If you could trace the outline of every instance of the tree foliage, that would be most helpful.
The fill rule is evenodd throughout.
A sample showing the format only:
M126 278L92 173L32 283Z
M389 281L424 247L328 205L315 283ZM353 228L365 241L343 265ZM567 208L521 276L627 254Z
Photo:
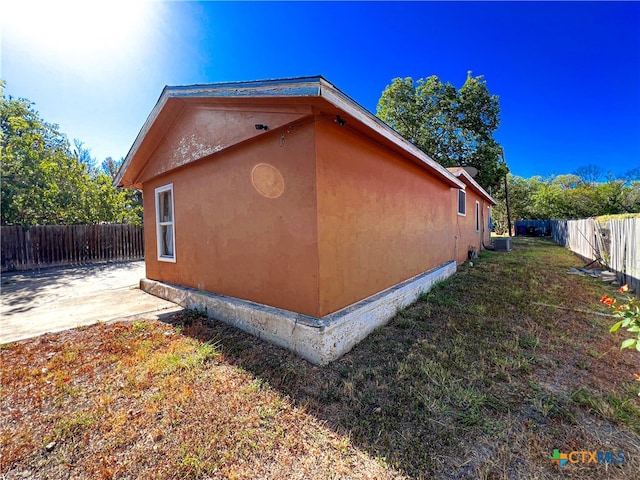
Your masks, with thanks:
M124 160L116 161L111 157L108 157L102 162L101 167L104 173L106 173L114 181Z
M580 167L573 173L578 177L585 183L595 184L603 178L605 173L603 169L593 164L585 166Z
M640 213L640 181L623 178L619 179L609 175L606 181L596 182L593 175L594 169L584 167L575 172L586 174L586 176L571 174L561 175L544 178L536 176L527 179L509 174L507 178L510 206L512 220L523 219L576 219L607 215L631 213ZM507 219L504 187L502 186L493 195L498 203L493 210L493 217L496 231L506 231Z
M1 193L1 225L74 224L85 224L105 222L119 222L140 223L141 209L132 193L112 187L110 176L93 168L95 162L82 142L75 140L75 152L65 135L60 132L58 126L44 121L34 109L32 103L25 99L5 98L1 82L2 98L0 105L0 130L2 134L0 145L0 165L2 178Z
M469 71L467 78L463 86L459 90L449 83L443 83L436 75L414 82L411 77L394 79L384 90L377 106L377 116L388 124L409 141L429 155L434 160L446 167L463 166L472 166L478 169L477 181L486 189L497 189L509 170L501 156L501 148L493 136L499 125L499 116L500 110L498 97L489 93L483 76L473 77Z

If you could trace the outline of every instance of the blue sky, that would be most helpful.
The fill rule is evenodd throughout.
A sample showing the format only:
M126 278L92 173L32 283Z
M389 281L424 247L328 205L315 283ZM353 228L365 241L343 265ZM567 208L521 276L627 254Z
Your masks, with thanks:
M640 2L257 2L145 2L114 0L107 3L87 2L12 2L3 15L0 77L7 82L6 94L30 99L45 120L57 124L70 137L82 140L100 162L106 157L124 157L165 86L313 75L320 74L372 113L383 89L396 77L426 77L432 75L461 87L469 70L485 76L489 90L501 97L501 125L495 137L503 146L511 172L524 177L568 173L591 163L617 175L640 166Z

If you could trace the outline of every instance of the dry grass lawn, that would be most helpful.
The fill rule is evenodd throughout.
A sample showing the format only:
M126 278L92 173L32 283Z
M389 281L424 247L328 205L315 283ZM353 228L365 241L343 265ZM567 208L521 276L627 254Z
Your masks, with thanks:
M192 311L177 315L170 324L141 322L102 324L0 346L0 474L7 478L97 478L101 479L150 478L295 478L306 479L353 478L611 479L640 478L640 385L632 374L640 373L638 353L617 349L624 334L609 335L608 328L614 321L597 301L604 294L615 296L615 288L592 278L567 275L568 269L582 261L545 239L516 239L512 253L483 252L474 267L462 266L454 277L434 288L338 361L322 368ZM555 448L564 451L624 451L623 464L575 463L560 468L548 459Z

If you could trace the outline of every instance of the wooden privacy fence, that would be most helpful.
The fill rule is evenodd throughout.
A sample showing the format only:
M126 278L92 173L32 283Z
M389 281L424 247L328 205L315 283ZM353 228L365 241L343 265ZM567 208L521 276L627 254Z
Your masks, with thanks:
M570 220L551 220L551 235L559 245L565 246L580 256L590 261L596 260L617 273L619 282L623 284L627 283L633 291L640 295L640 218L628 218L624 219L611 219L601 223L594 219Z
M1 268L2 272L43 268L56 266L77 265L113 261L139 260L144 258L144 249L143 228L127 224L99 224L97 225L57 225L37 226L26 229L20 226L4 226L0 227L1 237Z

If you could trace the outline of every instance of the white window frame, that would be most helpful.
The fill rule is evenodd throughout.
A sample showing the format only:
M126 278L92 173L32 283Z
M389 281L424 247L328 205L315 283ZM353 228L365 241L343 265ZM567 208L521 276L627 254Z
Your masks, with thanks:
M175 227L175 219L174 196L173 183L162 186L155 189L156 224L157 257L159 261L176 263ZM171 221L161 221L160 216L160 204L159 200L160 194L167 192L168 190L170 192L171 202ZM162 227L166 227L171 226L171 237L173 249L173 255L162 255L161 238Z
M475 227L476 227L475 231L478 232L480 231L480 205L479 201L475 201Z
M463 188L458 190L457 199L457 211L458 215L462 216L466 216L466 192ZM463 207L463 211L460 210L460 204L461 206L460 198L461 200L461 195L463 196L463 200L462 204L464 208Z

